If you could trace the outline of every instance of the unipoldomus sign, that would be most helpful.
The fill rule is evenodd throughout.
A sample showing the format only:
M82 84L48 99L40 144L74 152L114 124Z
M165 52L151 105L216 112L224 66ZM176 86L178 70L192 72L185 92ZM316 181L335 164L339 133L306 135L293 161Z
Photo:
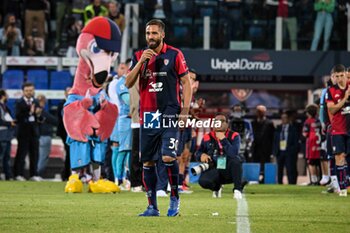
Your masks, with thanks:
M227 73L231 70L239 70L260 71L269 71L273 69L273 62L271 61L252 61L245 58L237 58L237 59L233 61L229 61L226 59L220 60L222 59L216 58L212 58L211 61L211 68L214 70L223 70Z

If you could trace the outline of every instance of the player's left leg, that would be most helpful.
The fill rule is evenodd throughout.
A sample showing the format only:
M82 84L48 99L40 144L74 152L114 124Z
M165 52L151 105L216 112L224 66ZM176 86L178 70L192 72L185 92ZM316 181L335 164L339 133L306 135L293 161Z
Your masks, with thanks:
M172 217L179 215L180 202L178 189L179 181L179 168L178 163L176 160L176 154L177 156L176 150L178 140L177 135L178 137L177 129L164 129L162 136L162 159L165 165L171 189L170 198L170 203L168 211L167 216Z

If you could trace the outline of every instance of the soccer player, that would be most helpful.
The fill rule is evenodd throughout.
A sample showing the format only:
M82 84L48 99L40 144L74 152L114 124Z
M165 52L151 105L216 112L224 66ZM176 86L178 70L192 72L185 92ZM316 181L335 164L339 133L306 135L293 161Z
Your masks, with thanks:
M164 42L165 32L165 25L161 20L153 19L146 24L146 36L147 48L135 52L132 63L127 76L125 85L129 88L133 86L137 80L139 80L140 92L140 141L141 160L143 163L143 180L148 199L148 208L139 216L159 216L156 193L156 185L157 179L155 166L157 159L162 159L166 166L171 189L170 203L167 215L171 217L179 215L179 209L180 201L178 193L178 177L179 171L178 164L176 160L176 153L178 125L184 126L189 110L192 92L188 69L183 55L180 50L168 45ZM184 104L182 110L180 106L180 83L181 81ZM170 123L166 128L165 122Z
M311 178L311 185L318 185L319 180L317 168L320 166L320 161L321 147L322 139L321 130L322 132L321 124L317 117L318 107L315 105L310 105L306 107L306 111L307 119L304 124L303 131L303 135L306 139L306 157L308 165Z
M336 170L340 191L338 196L347 196L347 182L346 178L347 174L346 156L350 151L350 138L348 135L348 129L346 119L349 112L347 104L348 98L350 94L350 89L347 83L347 78L344 66L340 64L333 67L331 74L337 79L337 84L329 88L326 98L327 102L327 107L332 115L331 123L332 129L331 133L332 135L332 143L333 153L335 156L335 160Z
M321 123L322 127L322 131L325 133L326 139L324 148L326 148L326 153L323 159L321 153L321 160L322 178L319 185L325 185L331 181L326 191L322 193L333 193L334 191L338 191L339 187L338 186L338 182L335 170L335 159L333 155L332 149L331 132L331 117L328 110L326 100L326 96L329 88L337 83L334 75L331 75L329 80L327 81L326 86L322 91L320 99L319 119Z

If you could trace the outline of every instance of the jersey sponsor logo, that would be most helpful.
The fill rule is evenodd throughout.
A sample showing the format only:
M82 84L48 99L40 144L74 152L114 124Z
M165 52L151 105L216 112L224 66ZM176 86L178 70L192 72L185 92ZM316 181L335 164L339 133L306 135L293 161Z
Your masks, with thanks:
M151 82L148 84L152 87L149 89L149 92L161 92L163 89L163 83L161 82L157 82L153 83L155 82Z
M153 75L154 77L159 76L167 76L167 72L153 72Z
M340 96L340 94L335 94L335 98L341 97Z

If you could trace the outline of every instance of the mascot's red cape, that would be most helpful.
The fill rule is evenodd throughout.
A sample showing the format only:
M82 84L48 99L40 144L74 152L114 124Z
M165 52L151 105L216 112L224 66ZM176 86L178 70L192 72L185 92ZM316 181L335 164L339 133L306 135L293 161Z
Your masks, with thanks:
M79 56L79 61L73 85L66 103L64 109L63 121L68 134L71 139L82 142L88 142L90 136L96 136L102 141L109 138L118 115L118 111L116 106L108 101L106 96L101 91L102 87L108 76L111 65L115 60L120 52L121 42L121 35L119 29L112 20L102 17L97 17L92 20L83 28L82 32L77 41L76 49Z

